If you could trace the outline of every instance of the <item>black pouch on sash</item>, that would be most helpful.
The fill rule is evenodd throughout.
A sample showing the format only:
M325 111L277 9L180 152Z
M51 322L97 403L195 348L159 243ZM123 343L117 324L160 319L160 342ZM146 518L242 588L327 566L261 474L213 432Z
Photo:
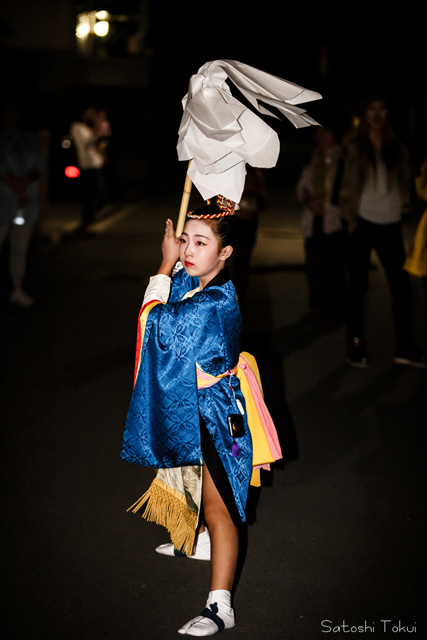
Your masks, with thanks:
M244 426L243 417L241 414L233 414L228 416L227 420L230 436L234 438L239 438L245 436L245 430Z

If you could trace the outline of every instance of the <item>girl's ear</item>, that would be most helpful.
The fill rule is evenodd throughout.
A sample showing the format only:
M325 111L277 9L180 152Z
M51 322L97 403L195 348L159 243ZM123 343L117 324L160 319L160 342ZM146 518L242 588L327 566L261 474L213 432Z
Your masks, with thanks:
M227 260L231 255L233 251L233 247L230 245L228 245L222 249L219 255L219 258L222 260Z

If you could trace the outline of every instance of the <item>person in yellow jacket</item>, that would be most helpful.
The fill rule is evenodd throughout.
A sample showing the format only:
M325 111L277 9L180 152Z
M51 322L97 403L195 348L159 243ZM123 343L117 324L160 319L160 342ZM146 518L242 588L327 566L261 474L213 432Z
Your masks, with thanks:
M425 297L425 315L427 324L427 209L426 209L418 225L411 254L407 258L404 265L404 269L412 275L422 278ZM415 183L417 194L421 199L427 202L427 158L423 164L420 171L420 175L415 179Z

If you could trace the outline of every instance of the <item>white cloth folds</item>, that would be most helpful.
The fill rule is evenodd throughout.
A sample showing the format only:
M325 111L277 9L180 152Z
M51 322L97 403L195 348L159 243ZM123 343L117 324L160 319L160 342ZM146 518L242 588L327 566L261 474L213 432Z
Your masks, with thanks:
M204 200L219 194L239 203L243 190L246 172L245 163L255 167L268 168L275 166L278 158L280 147L277 133L258 116L233 97L226 80L230 79L254 108L264 115L278 117L258 101L274 107L298 128L318 124L305 111L294 105L322 98L319 94L239 62L230 60L217 60L205 63L190 80L189 91L183 99L184 114L181 121L177 148L179 160L192 160L188 173Z

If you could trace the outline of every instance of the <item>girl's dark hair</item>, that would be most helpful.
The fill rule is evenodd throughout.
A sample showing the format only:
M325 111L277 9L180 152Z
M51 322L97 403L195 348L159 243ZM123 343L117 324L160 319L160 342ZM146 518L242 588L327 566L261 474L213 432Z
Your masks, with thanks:
M218 218L207 218L203 216L221 213L221 210L217 204L212 204L210 205L205 205L192 212L191 217L186 220L195 219L199 219L210 227L217 238L220 252L225 247L230 245L234 249L236 242L236 232L235 215L228 215Z
M386 100L381 96L373 96L363 102L362 106L361 121L358 143L361 160L361 174L362 181L366 179L369 165L373 166L376 171L376 156L374 148L370 140L366 114L370 106L375 102L382 102L388 111ZM382 137L382 142L381 155L387 170L390 184L395 179L401 167L403 150L402 145L394 133L388 118L381 133Z

